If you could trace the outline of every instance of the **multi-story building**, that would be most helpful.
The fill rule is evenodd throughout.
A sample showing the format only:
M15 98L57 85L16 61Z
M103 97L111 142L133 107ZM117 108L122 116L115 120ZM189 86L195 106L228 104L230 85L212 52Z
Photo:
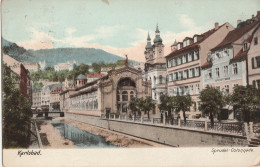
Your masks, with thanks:
M221 26L217 23L215 23L215 27L208 31L199 35L195 34L192 38L188 37L184 38L183 42L175 42L172 46L172 52L166 56L167 64L167 78L168 93L170 96L183 95L187 95L187 94L191 95L192 99L194 103L190 110L186 115L191 118L197 114L201 114L198 110L199 104L199 98L198 98L201 88L202 90L201 77L201 73L200 69L201 65L205 63L207 59L207 56L210 50L219 44L233 28L229 23L225 23Z
M251 42L249 46L249 50L247 55L248 57L248 79L249 85L254 85L252 86L260 88L260 46L259 42L260 38L260 32L259 23L258 26L255 30L251 37ZM260 19L260 11L259 10L256 17L259 21Z
M24 62L22 63L27 70L34 72L38 71L38 64L37 63L29 62Z
M73 65L77 62L68 62L64 63L61 63L54 65L54 70L57 71L68 70L69 71L73 70Z
M59 94L62 90L62 85L60 82L59 84L51 85L50 88L51 92L50 93L50 103L49 110L50 112L55 111L60 111L60 94Z
M41 109L41 89L43 88L39 87L41 88L34 88L32 91L32 108L36 110L36 111Z
M3 62L9 66L15 75L16 76L18 77L17 87L24 96L28 98L31 103L32 101L32 82L30 76L30 72L26 69L22 63L9 56L5 54L3 54Z
M41 108L42 110L49 111L50 109L50 105L51 91L55 89L58 86L56 85L61 85L58 83L54 83L56 84L45 85L42 87L41 92Z
M143 75L143 77L145 81L149 81L151 82L152 92L152 99L159 103L160 95L164 94L167 92L166 81L166 61L164 55L164 44L162 43L162 39L160 36L160 32L157 24L157 27L155 33L155 37L153 41L154 42L153 46L151 43L151 39L149 34L148 32L147 43L145 49L145 53L144 51L146 61L145 64ZM158 113L158 108L156 108L156 113Z
M236 86L241 85L245 86L248 85L247 72L247 54L251 45L252 37L258 26L259 28L259 22L254 19L252 20L248 20L248 23L239 26L232 31L229 32L222 42L221 42L215 47L211 49L211 53L208 55L207 62L202 65L202 79L203 87L204 89L207 85L215 87L220 90L226 93L232 93L235 87ZM234 114L233 109L227 107L222 108L223 114L226 114L226 119L234 119Z
M139 98L144 97L151 96L151 90L150 83L142 80L142 71L127 66L116 69L108 70L108 74L98 79L91 82L87 82L83 77L85 75L81 75L76 78L76 84L70 84L70 82L66 81L65 86L60 94L61 101L60 103L61 111L63 111L67 114L80 114L100 116L102 114L116 113L124 115L127 115L131 113L128 106L129 106L130 101L134 96Z

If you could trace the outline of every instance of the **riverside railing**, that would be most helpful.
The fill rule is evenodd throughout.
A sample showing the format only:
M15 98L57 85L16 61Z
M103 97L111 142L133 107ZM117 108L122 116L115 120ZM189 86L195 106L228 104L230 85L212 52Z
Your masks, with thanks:
M249 133L249 134L253 134L256 136L260 136L260 127L259 125L255 125L254 126L252 122L250 122L249 126L244 123L240 122L226 123L216 122L212 125L211 126L211 122L206 121L188 120L187 119L185 123L184 120L177 119L171 120L173 119L159 118L151 118L140 116L134 116L130 117L126 115L112 116L110 114L108 119L106 115L102 114L100 119L104 119L117 120L131 122L141 123L148 124L164 126L181 128L197 130L203 131L216 132L232 134L237 135L244 136Z
M252 132L255 134L253 135L260 136L260 125L250 125L251 128L252 126Z
M244 127L243 123L237 122L239 123L221 123L215 122L212 127L211 122L207 122L208 130L211 131L223 132L228 133L238 134L242 135L243 133Z

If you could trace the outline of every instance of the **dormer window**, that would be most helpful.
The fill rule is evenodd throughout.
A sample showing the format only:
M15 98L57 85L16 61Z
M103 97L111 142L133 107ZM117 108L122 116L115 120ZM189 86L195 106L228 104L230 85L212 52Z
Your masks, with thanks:
M179 50L181 46L180 45L179 43L177 46L178 51Z
M194 43L196 43L198 38L196 35L194 38Z
M186 47L187 45L187 41L183 41L183 47Z
M244 43L243 47L243 51L246 51L248 48L247 43Z
M187 40L186 42L186 46L190 45L190 40Z

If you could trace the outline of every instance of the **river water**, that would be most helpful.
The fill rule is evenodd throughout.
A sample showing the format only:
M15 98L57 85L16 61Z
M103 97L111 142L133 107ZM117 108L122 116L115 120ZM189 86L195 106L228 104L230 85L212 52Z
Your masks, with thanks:
M95 148L99 147L103 148L108 147L113 147L111 148L119 147L110 143L105 141L105 140L102 136L96 135L80 129L71 125L62 122L56 121L51 121L51 123L55 128L59 130L60 134L66 138L66 139L71 140L74 144L76 146L82 148Z

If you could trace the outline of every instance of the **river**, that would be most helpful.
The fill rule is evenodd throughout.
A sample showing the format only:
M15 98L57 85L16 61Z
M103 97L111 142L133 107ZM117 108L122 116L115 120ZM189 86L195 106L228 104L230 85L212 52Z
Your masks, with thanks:
M119 147L106 141L104 137L90 133L90 132L83 130L80 129L71 125L67 124L63 122L55 121L51 121L50 123L57 129L58 129L60 133L64 138L69 140L73 142L76 147L85 148L97 148L101 147L102 148L106 147L110 147L114 148Z

